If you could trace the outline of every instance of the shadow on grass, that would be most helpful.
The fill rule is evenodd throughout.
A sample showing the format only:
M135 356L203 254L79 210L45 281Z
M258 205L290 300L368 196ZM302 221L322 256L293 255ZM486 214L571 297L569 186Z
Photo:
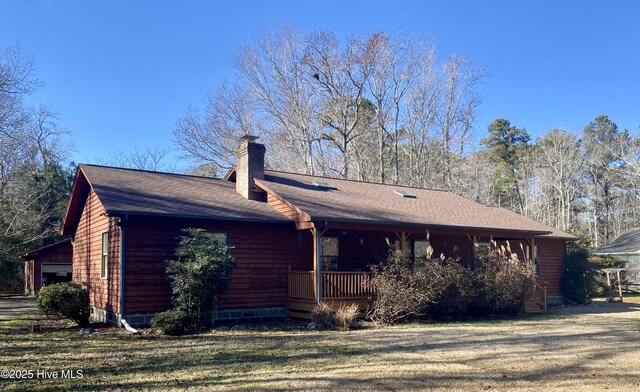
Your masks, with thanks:
M606 317L582 319L581 323L590 327L579 331L573 328L576 313L565 314L559 309L550 314L520 319L470 321L433 325L360 330L351 332L263 331L218 331L181 337L141 336L119 333L82 335L73 329L50 333L0 335L0 362L7 368L25 368L26 364L45 370L83 369L85 377L79 380L57 379L3 382L2 390L85 390L221 388L232 390L250 389L281 390L289 388L352 389L424 389L457 383L470 383L480 390L483 385L507 388L514 382L537 384L552 379L564 380L589 375L585 381L606 383L609 379L630 380L635 373L612 366L593 372L594 364L616 363L619 357L636 355L640 350L640 337L636 318L615 323ZM515 364L538 361L543 365L507 371L489 366L497 357ZM616 303L598 310L615 314L638 311L636 303ZM425 370L456 365L459 370L447 374ZM392 367L411 369L411 374L386 373ZM591 315L592 307L578 307L578 315ZM377 371L367 370L369 366L376 367ZM562 353L564 359L559 360L557 353Z

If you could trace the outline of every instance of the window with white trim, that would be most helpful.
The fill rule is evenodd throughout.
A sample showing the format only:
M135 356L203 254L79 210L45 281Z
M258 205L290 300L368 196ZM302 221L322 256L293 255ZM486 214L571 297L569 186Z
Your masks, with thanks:
M107 278L108 270L108 233L103 233L102 236L101 259L101 278Z

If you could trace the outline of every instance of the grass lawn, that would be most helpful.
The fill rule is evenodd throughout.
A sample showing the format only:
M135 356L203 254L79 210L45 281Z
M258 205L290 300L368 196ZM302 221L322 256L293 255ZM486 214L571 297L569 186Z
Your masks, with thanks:
M0 370L39 370L54 371L82 369L82 379L62 379L0 380L0 389L9 391L110 390L192 389L197 390L317 390L406 390L427 389L447 391L509 390L532 391L560 390L575 391L615 390L624 391L640 390L640 297L626 297L624 303L606 304L601 300L590 306L556 309L546 315L515 320L441 324L420 324L345 332L323 331L274 331L270 330L218 331L176 338L151 335L134 335L123 332L81 334L75 329L35 333L15 332L21 321L3 322L0 331Z

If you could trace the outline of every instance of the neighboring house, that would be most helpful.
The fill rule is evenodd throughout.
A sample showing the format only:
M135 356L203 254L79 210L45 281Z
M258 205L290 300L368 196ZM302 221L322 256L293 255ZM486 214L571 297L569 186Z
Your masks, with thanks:
M362 284L370 275L368 266L384 259L391 243L413 258L423 258L429 244L436 253L471 259L492 240L503 243L508 240L524 259L536 261L539 284L546 286L550 302L562 302L560 285L566 242L576 238L502 208L484 206L450 192L318 177L264 170L265 147L246 135L237 151L237 166L222 179L87 165L79 165L64 221L63 234L73 236L73 277L89 289L94 316L112 323L124 318L132 325L146 324L153 315L170 307L170 286L165 273L165 260L172 259L181 228L200 227L225 237L237 262L226 290L218 302L217 319L260 319L286 316L307 317L314 304L321 300L336 305L344 302L365 305L367 295Z
M29 295L34 295L44 286L51 284L63 282L68 282L72 280L72 248L71 241L67 239L32 251L20 257L25 260L24 269L25 293Z
M594 255L607 256L613 256L625 261L626 276L629 283L640 284L640 228L634 228L624 233L614 241L611 243L598 248L593 253Z

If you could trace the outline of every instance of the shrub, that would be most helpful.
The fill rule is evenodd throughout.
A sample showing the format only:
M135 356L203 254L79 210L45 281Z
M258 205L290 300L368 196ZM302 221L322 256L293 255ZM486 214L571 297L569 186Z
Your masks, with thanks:
M170 310L156 314L151 321L151 327L160 329L165 335L180 335L185 333L191 326L191 321L186 313L180 310Z
M311 313L311 320L316 323L321 324L325 327L331 329L335 328L338 324L335 313L331 307L325 303L321 302L314 307Z
M207 232L202 229L191 228L183 230L184 235L179 238L179 244L176 250L177 260L171 260L167 262L167 272L171 281L173 305L174 309L184 312L197 327L205 327L211 325L217 297L227 284L230 273L235 263L233 257L229 254L227 245L214 233Z
M90 312L88 291L77 283L71 282L65 282L46 286L41 289L38 295L38 306L45 314L60 316L71 320L82 326L86 326L89 322L89 318Z
M396 251L390 253L386 262L371 267L374 275L371 281L372 288L376 294L368 317L377 323L389 324L412 318L426 318L436 316L457 316L466 315L473 308L484 313L503 314L518 313L523 310L525 302L533 287L533 268L520 261L508 246L495 249L495 242L494 249L480 259L474 269L461 264L460 259L444 258L429 258L423 262L415 264Z
M414 265L398 251L391 251L385 263L372 266L373 276L370 283L373 290L376 294L371 309L367 316L377 323L389 324L410 318L416 318L428 314L429 307L437 303L444 289L445 275L444 268L440 260L428 260L418 265Z
M348 330L352 327L360 312L357 304L352 304L348 306L342 304L339 309L335 311L335 315L336 323L340 329L344 331Z
M568 244L565 259L565 267L561 282L563 293L567 300L577 303L589 303L591 299L598 291L598 274L593 265L589 261L589 252L587 248L579 245Z
M477 296L477 289L475 284L473 271L463 265L457 260L450 260L445 264L440 263L442 276L440 278L443 285L442 291L434 306L434 315L447 316L445 317L466 315L470 304L474 301Z
M492 314L516 314L522 312L525 303L532 291L534 275L533 267L519 260L516 253L512 252L508 242L506 247L497 248L494 243L493 248L478 260L478 269L474 272L479 285L480 292L478 300L481 306L485 305Z

